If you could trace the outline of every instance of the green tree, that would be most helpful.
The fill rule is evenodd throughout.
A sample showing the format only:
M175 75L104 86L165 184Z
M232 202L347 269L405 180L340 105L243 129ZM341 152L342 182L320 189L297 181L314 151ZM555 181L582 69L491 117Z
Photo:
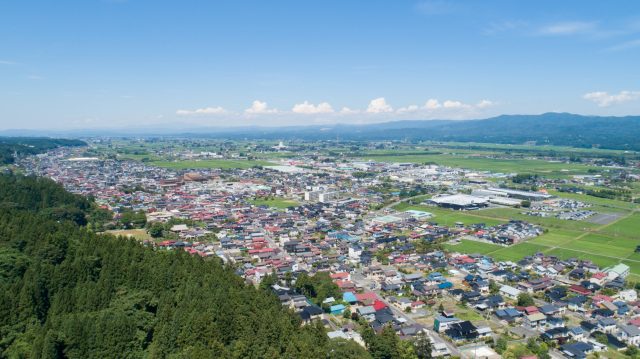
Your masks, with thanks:
M163 236L164 229L164 225L162 223L158 222L153 222L155 223L152 223L148 230L149 235L154 238L158 238Z
M535 304L533 297L529 294L525 292L523 292L518 295L517 300L517 305L520 306L531 306Z
M432 359L432 349L433 351L431 340L426 333L421 332L414 338L413 343L414 351L419 359Z

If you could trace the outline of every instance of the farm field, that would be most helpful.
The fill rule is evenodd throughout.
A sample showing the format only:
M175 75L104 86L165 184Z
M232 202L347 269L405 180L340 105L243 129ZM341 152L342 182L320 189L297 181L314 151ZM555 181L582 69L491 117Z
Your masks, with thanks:
M449 250L454 252L458 252L470 254L485 254L489 253L494 252L503 248L502 246L473 240L469 240L463 239L457 244L452 244L448 243L444 246Z
M553 162L534 159L496 159L483 157L463 156L459 156L447 154L420 154L394 155L384 154L382 155L366 155L361 157L365 160L373 160L383 162L399 162L422 163L432 162L440 165L501 173L532 173L543 174L548 177L559 176L564 176L572 174L585 174L592 167L581 164Z
M273 165L272 163L265 161L234 160L233 160L220 159L218 160L186 161L153 161L148 163L155 166L180 170L189 169L196 169L213 168L228 169L235 168L239 169L250 168L254 166L266 166Z

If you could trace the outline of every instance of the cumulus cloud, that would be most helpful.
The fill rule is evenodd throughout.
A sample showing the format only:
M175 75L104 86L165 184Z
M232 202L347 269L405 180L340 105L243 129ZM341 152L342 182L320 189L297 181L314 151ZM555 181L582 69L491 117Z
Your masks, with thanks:
M277 109L269 108L266 102L255 100L249 108L245 109L245 113L250 114L273 114L278 112L278 110Z
M459 101L453 100L447 100L443 102L443 107L447 109L452 109L467 108L470 106Z
M475 105L477 108L482 109L494 106L495 104L495 103L489 100L485 100L483 99Z
M219 106L216 107L211 107L201 108L193 110L178 110L177 109L176 114L181 116L200 115L211 115L224 114L228 112L223 108Z
M433 110L437 109L441 107L441 105L437 99L430 99L428 100L427 100L424 106L426 110Z
M396 111L399 113L411 113L418 112L420 109L420 107L416 105L408 105L410 106L400 108Z
M340 114L347 115L353 114L357 114L361 112L360 111L356 109L352 109L348 107L344 107L340 110Z
M610 94L604 91L598 91L596 92L591 92L584 95L583 96L584 99L591 101L598 105L600 107L606 107L627 102L636 101L640 100L640 91L621 91L617 94Z
M369 113L386 113L393 112L393 108L388 104L387 105L385 98L382 97L371 100L367 108L366 112Z
M457 114L459 115L476 113L478 111L486 109L495 105L496 104L492 101L484 99L474 104L470 104L455 100L446 100L441 103L438 99L431 98L425 102L423 106L411 105L397 109L396 113L403 114L421 112L426 115L430 114L451 115Z
M329 103L325 102L320 103L317 105L312 104L307 101L302 102L304 103L293 105L292 112L300 114L316 114L333 113L334 111L332 107Z

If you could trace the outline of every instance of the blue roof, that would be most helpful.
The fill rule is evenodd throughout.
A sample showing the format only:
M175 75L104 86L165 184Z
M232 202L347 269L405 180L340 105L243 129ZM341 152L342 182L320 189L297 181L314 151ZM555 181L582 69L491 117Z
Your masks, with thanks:
M353 302L357 302L357 299L354 293L350 292L345 292L343 295L343 300L346 302L352 303Z
M346 307L342 304L338 304L330 307L331 312L337 311L341 311L345 309Z

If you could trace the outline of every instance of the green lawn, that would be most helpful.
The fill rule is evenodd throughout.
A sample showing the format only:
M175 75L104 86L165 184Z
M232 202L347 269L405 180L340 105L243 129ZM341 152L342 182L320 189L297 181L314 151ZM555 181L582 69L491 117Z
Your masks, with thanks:
M508 247L503 247L499 250L488 254L498 260L518 261L519 260L526 256L532 255L538 252L544 252L548 247L527 242L524 242Z
M444 245L447 249L453 252L457 252L471 254L486 254L505 248L501 246L494 244L471 240L462 240L457 244L450 244L448 243Z
M285 199L278 198L270 199L257 199L259 198L248 201L254 205L261 206L266 205L266 206L280 209L284 209L293 206L298 206L299 204L297 201Z
M184 161L153 161L148 163L155 166L180 170L187 169L199 169L209 168L232 169L243 169L250 168L254 166L268 166L273 164L269 162L263 161L235 160L218 159L218 160Z

